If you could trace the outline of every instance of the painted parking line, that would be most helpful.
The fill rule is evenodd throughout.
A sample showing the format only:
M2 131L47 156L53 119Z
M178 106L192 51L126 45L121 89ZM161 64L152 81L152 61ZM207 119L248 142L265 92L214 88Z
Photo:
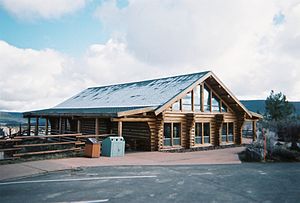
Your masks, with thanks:
M108 199L101 199L99 200L91 200L79 201L75 201L61 202L55 202L58 203L96 203L107 202L110 200Z
M99 177L87 178L69 179L59 179L41 180L23 181L22 181L4 182L0 183L0 186L3 185L23 184L34 183L41 183L58 182L65 182L80 181L84 181L101 180L105 180L122 179L137 179L150 178L154 178L158 177L154 175L151 176L117 176Z

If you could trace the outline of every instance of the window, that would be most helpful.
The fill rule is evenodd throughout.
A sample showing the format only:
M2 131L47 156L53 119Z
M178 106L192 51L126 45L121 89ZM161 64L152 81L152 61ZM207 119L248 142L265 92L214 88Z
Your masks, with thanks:
M175 111L180 111L180 101L175 102L172 106L172 110Z
M204 90L203 94L204 100L204 111L210 111L210 103L211 101L210 90L205 84L204 86Z
M179 123L164 123L164 141L163 139L164 146L168 146L181 145L181 124Z
M195 144L211 143L210 142L210 123L195 123Z
M222 141L223 143L228 142L233 142L234 127L233 122L226 123L226 122L222 124Z
M213 93L212 98L212 111L216 112L220 112L220 102L219 98L215 95Z
M181 138L181 132L180 123L174 123L173 126L173 145L180 145L181 143L180 136Z
M195 111L201 111L201 89L200 85L197 85L194 91L194 107Z
M222 107L222 112L228 112L228 109L226 105L222 102L222 106L221 109Z
M203 126L204 132L203 130L204 139L204 143L210 143L210 123L204 123Z
M222 142L226 142L227 140L228 129L226 128L228 127L227 123L223 123L222 126Z
M164 146L171 146L171 123L165 123L164 126Z
M233 122L229 122L231 123L228 123L228 140L229 142L233 142L234 140L233 141L234 131L234 126Z
M192 111L190 110L192 110L192 92L189 92L182 100L182 110Z
M204 124L200 123L195 123L195 143L198 144L202 144L202 132L203 134L202 129L202 125Z

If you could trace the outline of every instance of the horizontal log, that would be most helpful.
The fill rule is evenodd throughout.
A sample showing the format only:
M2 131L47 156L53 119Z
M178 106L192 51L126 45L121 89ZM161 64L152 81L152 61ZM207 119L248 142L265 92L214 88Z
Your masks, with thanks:
M116 136L119 136L116 134L101 134L99 135L80 135L75 137L80 138L86 138L101 137Z
M72 148L68 149L56 150L43 151L31 152L23 153L13 154L13 157L17 157L31 155L38 155L45 154L58 153L72 151L79 151L83 149L80 148Z
M1 143L14 142L21 141L21 139L2 139L4 140L0 140L0 144Z
M72 144L79 145L83 145L86 143L82 142L76 142L72 141L74 142L59 142L47 143L31 144L15 145L13 146L16 147L28 147L43 146L58 145L63 145Z
M51 135L35 136L18 136L14 138L18 139L22 139L21 140L25 139L29 139L42 138L48 138L63 137L76 137L81 135L83 134L61 134L57 135Z
M21 150L21 148L3 148L5 149L0 149L0 152L10 151L14 151Z

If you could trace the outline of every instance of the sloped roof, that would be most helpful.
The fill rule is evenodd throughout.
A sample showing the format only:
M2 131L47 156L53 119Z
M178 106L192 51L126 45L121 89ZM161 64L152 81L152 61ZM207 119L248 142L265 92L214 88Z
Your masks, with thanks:
M197 81L209 71L197 73L170 77L145 81L121 84L106 86L98 87L94 87L86 89L76 95L54 107L53 109L84 108L108 108L131 107L158 107L164 104L190 86Z
M157 115L170 105L190 91L198 84L206 79L213 80L222 87L227 94L226 98L231 100L243 111L251 118L256 116L251 114L239 101L212 72L208 71L190 74L170 77L129 83L106 86L88 88L54 107L53 108L36 111L26 112L22 115L27 116L66 115L79 116L85 115L88 116L92 115L111 116L121 116L144 112L153 111Z

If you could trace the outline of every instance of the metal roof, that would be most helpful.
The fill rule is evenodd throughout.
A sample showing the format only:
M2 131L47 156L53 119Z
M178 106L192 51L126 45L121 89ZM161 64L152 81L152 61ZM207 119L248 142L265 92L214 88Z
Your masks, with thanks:
M107 108L130 107L137 107L156 106L158 107L164 104L187 88L202 77L209 72L201 72L192 74L177 76L137 82L121 84L106 86L98 87L94 87L86 89L76 95L54 107L54 109L58 109L63 108L63 109L72 108Z

